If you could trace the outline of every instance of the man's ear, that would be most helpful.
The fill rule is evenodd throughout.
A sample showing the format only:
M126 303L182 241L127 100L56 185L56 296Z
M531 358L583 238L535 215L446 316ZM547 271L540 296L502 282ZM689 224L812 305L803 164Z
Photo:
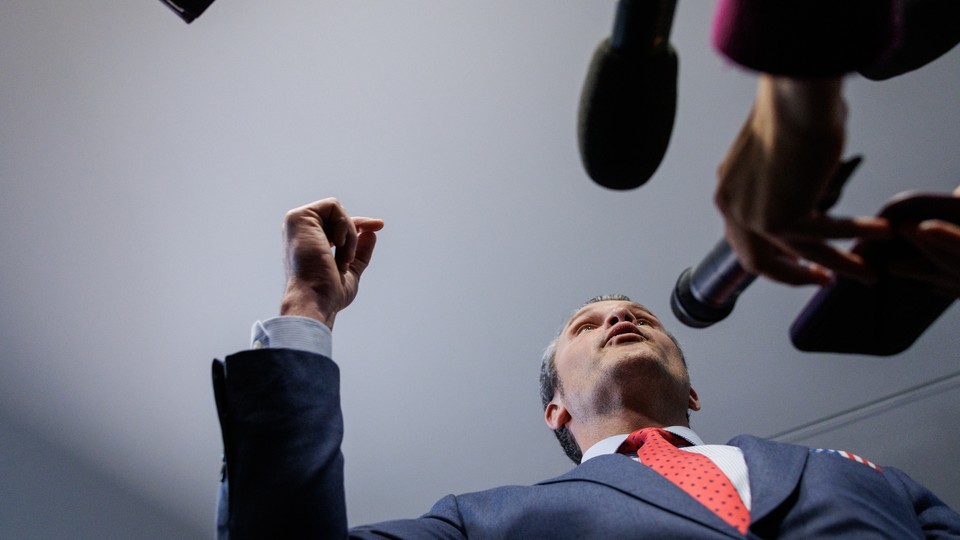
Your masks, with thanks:
M688 410L699 411L701 407L700 401L697 392L691 386L688 399Z
M554 431L565 425L570 421L571 417L564 405L555 398L547 406L545 412L545 423Z

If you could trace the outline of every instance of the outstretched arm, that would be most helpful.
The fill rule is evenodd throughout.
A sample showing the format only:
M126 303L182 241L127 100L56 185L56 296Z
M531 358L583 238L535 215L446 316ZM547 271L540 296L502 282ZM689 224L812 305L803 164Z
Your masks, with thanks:
M890 234L886 220L874 218L838 218L827 215L823 209L824 201L838 197L844 178L835 178L845 140L846 107L842 94L842 81L839 77L807 80L763 74L760 78L753 108L719 168L715 201L725 220L726 236L746 269L775 280L791 284L822 284L830 279L830 269L853 277L870 278L872 273L859 256L833 247L827 241L834 238L875 237Z
M855 0L840 2L829 0L719 0L715 11L712 41L719 52L734 63L761 74L753 108L719 168L715 201L725 220L727 238L747 270L790 284L814 284L828 281L831 270L854 277L869 278L873 275L858 256L832 247L827 240L835 238L870 237L888 234L886 224L873 218L836 218L825 214L824 203L842 187L832 184L845 142L846 105L842 93L842 76L879 59L894 41L897 30L896 3L892 0Z
M238 538L298 537L334 538L347 536L343 481L343 460L340 449L343 433L339 394L339 370L330 358L316 353L284 347L283 343L273 343L262 349L254 349L227 357L226 362L215 361L213 368L215 394L224 442L225 476L221 489L218 516L218 532L221 537ZM284 226L287 274L287 283L280 310L282 320L306 322L305 329L328 334L338 312L348 306L356 296L359 279L370 260L382 220L350 217L336 199L325 199L288 212ZM290 316L313 319L285 319Z

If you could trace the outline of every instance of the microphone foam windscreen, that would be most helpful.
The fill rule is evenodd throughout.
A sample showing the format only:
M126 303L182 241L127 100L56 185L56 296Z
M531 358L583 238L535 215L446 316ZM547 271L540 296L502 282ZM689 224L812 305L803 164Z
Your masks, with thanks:
M620 190L636 188L645 183L655 172L664 157L672 132L676 111L678 62L676 52L669 46L650 54L625 54L611 47L608 39L601 42L595 52L584 85L580 103L578 126L579 149L584 168L593 180L604 187Z

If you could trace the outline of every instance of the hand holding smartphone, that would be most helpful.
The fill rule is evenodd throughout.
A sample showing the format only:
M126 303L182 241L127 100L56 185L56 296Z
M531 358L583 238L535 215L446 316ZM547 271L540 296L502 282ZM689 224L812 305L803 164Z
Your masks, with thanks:
M924 256L906 238L896 236L889 239L859 241L852 250L863 257L879 274L878 281L870 285L839 276L819 291L804 308L790 328L791 340L797 349L812 352L833 352L887 356L897 354L907 349L953 302L955 296L936 290L921 282L894 276L889 270L890 265L909 260L923 262ZM942 194L906 192L893 197L878 215L889 220L896 230L898 224L919 222L930 219L937 219L960 225L960 197Z

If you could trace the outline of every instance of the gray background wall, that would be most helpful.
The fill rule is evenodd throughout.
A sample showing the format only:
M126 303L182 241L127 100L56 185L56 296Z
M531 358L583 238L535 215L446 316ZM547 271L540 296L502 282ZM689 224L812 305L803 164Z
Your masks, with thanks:
M721 221L711 204L714 171L750 107L756 77L725 63L708 45L712 2L680 1L672 38L680 56L679 112L668 155L654 178L641 189L619 194L598 188L582 172L576 150L575 117L582 80L595 44L610 32L615 2L482 1L286 1L220 0L188 27L157 1L33 2L0 5L0 413L0 538L210 537L221 446L208 376L210 360L246 347L251 322L276 314L283 281L279 228L285 210L333 194L354 214L381 216L387 223L357 302L337 319L334 353L343 373L348 508L351 524L420 514L445 493L538 481L570 467L542 422L536 389L539 353L572 308L597 293L626 292L657 312L683 343L704 408L692 423L707 441L720 442L741 431L770 436L814 424L791 437L800 443L851 450L880 463L902 466L958 507L958 315L955 305L907 352L892 358L801 354L789 345L786 329L814 291L759 281L745 293L731 318L707 330L684 329L669 312L668 298L679 271L699 260L721 235ZM870 215L902 189L950 190L960 182L960 54L956 50L923 70L883 84L849 77L849 152L866 155L836 212ZM887 403L885 398L938 380L929 390Z

